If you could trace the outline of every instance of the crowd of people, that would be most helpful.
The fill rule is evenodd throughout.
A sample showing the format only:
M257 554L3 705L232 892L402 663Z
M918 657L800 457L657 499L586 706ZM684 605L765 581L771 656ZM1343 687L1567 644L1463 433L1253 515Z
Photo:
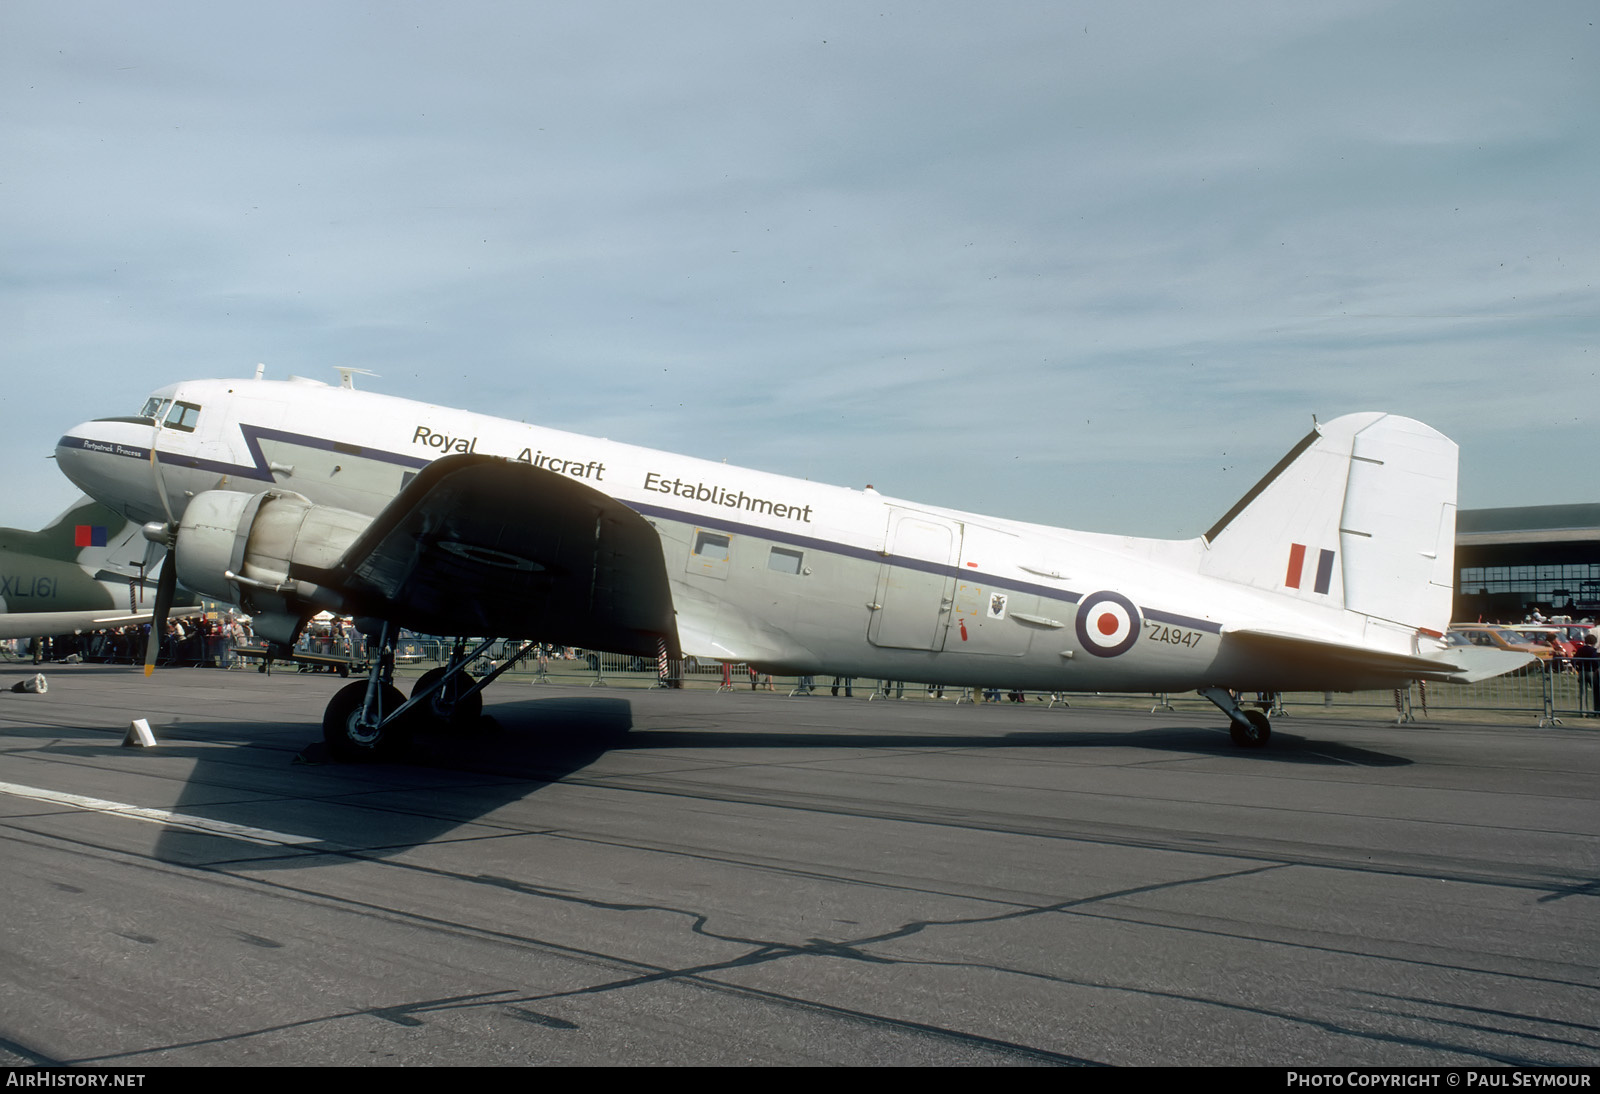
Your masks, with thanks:
M75 661L110 664L143 664L150 625L142 624L48 637L11 640L13 657L38 663ZM229 667L234 661L236 649L252 640L249 621L229 613L212 618L202 616L168 619L157 660L160 665Z

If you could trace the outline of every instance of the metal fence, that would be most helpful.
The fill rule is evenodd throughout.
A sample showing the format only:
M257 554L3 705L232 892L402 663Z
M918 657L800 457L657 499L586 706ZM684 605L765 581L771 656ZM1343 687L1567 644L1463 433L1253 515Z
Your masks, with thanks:
M858 678L776 676L751 672L746 665L693 659L667 662L664 675L656 662L644 657L589 651L550 651L527 654L503 679L538 684L596 687L670 687L712 691L769 691L792 695L819 693L879 700L1010 701L1046 704L1053 707L1096 706L1144 707L1153 711L1215 711L1210 701L1192 692L1177 694L1013 691ZM1399 723L1421 718L1494 716L1496 721L1526 721L1536 725L1563 724L1595 715L1593 678L1566 665L1543 663L1528 670L1471 684L1414 683L1407 688L1361 692L1296 692L1260 696L1277 715L1314 712L1389 713ZM422 639L400 648L402 671L425 671L449 657L449 643ZM479 676L520 651L522 643L506 642L492 645L472 668Z

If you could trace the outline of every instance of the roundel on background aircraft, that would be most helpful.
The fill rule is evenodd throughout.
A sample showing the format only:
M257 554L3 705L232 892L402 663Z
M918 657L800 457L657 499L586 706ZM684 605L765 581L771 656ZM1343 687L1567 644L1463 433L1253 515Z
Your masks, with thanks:
M1124 653L1134 645L1140 634L1142 623L1139 611L1132 601L1118 593L1107 591L1099 591L1086 596L1080 601L1075 622L1076 635L1086 652L1099 657L1113 657Z

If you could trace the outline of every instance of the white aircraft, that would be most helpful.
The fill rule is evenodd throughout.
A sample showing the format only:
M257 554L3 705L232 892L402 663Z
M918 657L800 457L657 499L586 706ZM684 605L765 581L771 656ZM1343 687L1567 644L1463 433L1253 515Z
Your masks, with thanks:
M163 582L237 603L254 617L255 633L287 646L316 611L347 613L383 647L404 627L427 634L531 639L641 655L742 661L766 671L1052 690L1200 691L1227 713L1235 743L1260 747L1271 735L1266 715L1240 706L1231 691L1355 690L1452 677L1460 662L1441 642L1451 609L1458 446L1425 424L1385 413L1356 413L1319 425L1201 538L1175 542L1072 531L955 511L597 439L353 389L348 373L339 388L312 381L198 380L158 389L137 415L83 422L59 440L56 459L71 480L173 548ZM408 702L391 683L392 665L378 657L371 678L337 693L323 717L328 743L345 757L381 753L405 735L416 710L442 717L481 709L481 686L460 670L470 657L459 638L451 662L421 679Z

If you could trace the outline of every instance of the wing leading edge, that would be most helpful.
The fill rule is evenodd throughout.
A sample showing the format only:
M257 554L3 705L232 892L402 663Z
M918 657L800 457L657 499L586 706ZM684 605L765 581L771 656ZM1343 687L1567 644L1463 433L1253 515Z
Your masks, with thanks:
M352 612L386 619L421 633L533 639L654 656L662 639L674 657L678 646L671 599L659 539L649 521L616 499L567 477L523 463L486 455L445 456L424 468L369 525L334 564L326 568L296 567L292 575L340 591Z

